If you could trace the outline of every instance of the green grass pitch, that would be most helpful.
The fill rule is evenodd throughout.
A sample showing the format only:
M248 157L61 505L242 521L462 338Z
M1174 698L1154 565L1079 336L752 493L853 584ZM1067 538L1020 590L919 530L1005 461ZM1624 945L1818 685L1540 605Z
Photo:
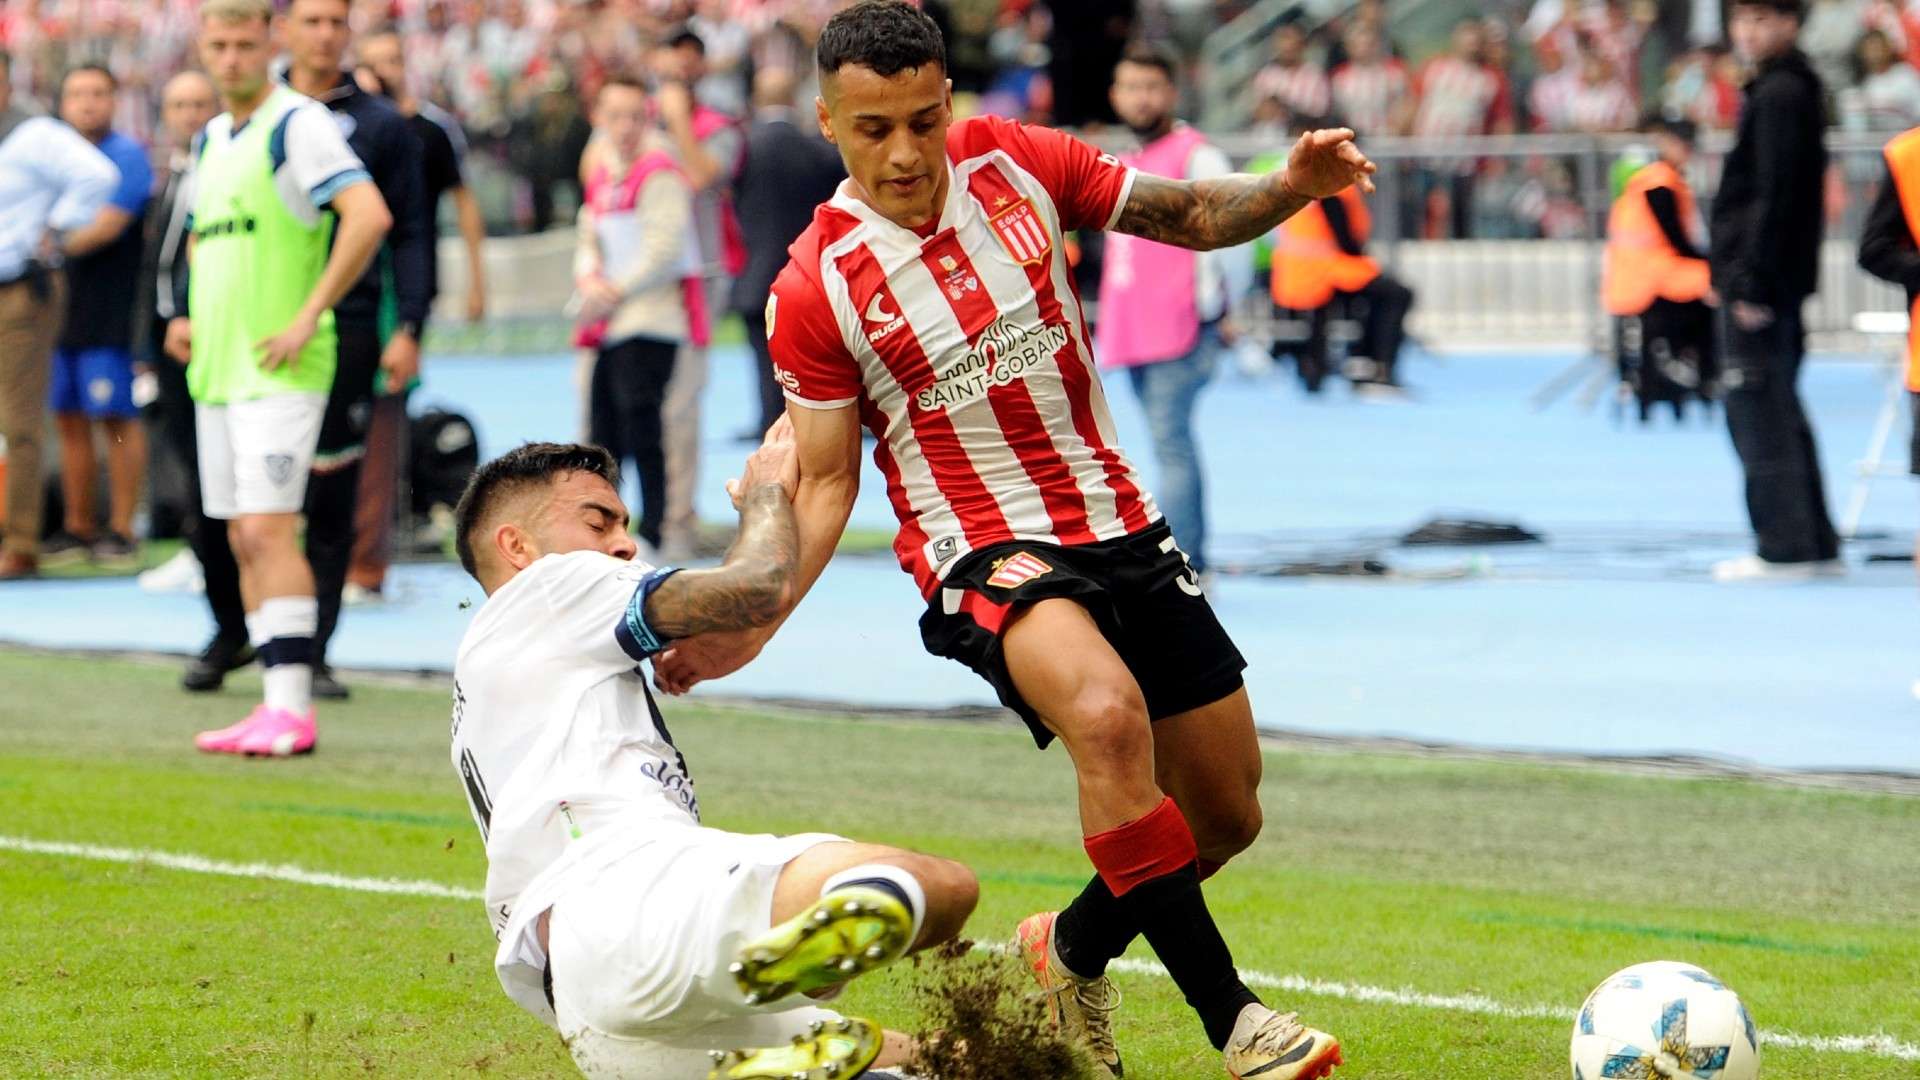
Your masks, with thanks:
M1705 966L1742 992L1763 1028L1815 1042L1766 1047L1765 1077L1914 1080L1920 1039L1920 798L1570 767L1338 750L1271 751L1266 758L1266 833L1207 890L1245 969L1315 981L1264 995L1342 1037L1349 1079L1564 1078L1569 1021L1531 1009L1572 1010L1600 978L1634 961L1677 958ZM571 1076L560 1041L503 997L491 972L492 939L478 901L390 895L6 849L0 845L0 1077ZM361 683L351 704L323 710L319 754L299 761L239 761L195 754L192 732L230 722L251 704L258 680L244 677L211 698L178 693L175 665L0 651L0 839L100 845L478 889L485 861L447 756L448 695L440 689ZM1071 768L1060 750L1041 755L1015 726L799 715L671 702L665 705L697 780L709 825L745 831L826 830L958 856L984 880L972 936L998 941L1028 912L1064 903L1088 873L1074 817ZM1169 983L1129 969L1117 1023L1131 1078L1220 1076L1218 1062ZM842 1001L847 1011L913 1027L906 973L865 980ZM1846 1051L1817 1043L1836 1036L1883 1036L1877 1049Z

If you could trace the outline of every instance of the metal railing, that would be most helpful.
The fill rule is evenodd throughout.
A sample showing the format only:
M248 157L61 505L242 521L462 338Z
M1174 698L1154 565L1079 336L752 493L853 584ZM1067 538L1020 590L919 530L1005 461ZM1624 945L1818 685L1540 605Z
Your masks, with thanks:
M1375 224L1372 251L1420 294L1412 329L1429 341L1579 344L1603 352L1611 346L1611 323L1601 306L1601 272L1613 169L1622 159L1646 149L1634 136L1513 136L1434 141L1409 138L1366 138L1362 146L1379 166L1378 193L1370 199ZM1806 309L1808 330L1820 348L1855 348L1864 342L1852 326L1857 312L1904 309L1901 291L1866 275L1854 265L1861 224L1885 176L1880 153L1888 136L1833 132L1827 140L1831 159L1824 212L1827 216L1819 292ZM1721 136L1704 139L1688 173L1704 216L1710 207L1729 140ZM1273 151L1274 145L1244 136L1226 136L1218 142L1238 162Z

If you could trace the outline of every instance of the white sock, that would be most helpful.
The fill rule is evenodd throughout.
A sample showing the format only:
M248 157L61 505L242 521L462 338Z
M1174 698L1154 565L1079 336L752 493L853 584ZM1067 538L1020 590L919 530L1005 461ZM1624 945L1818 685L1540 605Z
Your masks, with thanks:
M256 651L267 642L268 638L264 633L259 621L259 611L250 611L245 614L245 622L248 635L249 643Z
M911 873L898 866L874 863L858 865L835 874L824 883L820 894L824 896L843 886L860 882L879 882L890 885L903 895L912 914L912 930L909 936L910 945L918 942L925 917L927 902L923 886Z
M270 708L284 710L303 717L311 707L313 637L317 628L317 600L312 596L286 596L266 599L256 614L249 618L249 634L265 640L259 647L264 665L265 704Z

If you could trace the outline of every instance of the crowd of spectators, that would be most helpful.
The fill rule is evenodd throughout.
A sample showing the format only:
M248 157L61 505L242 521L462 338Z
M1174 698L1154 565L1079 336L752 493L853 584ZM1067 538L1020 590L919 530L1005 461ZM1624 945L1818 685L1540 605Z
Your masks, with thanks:
M1338 121L1373 137L1390 134L1446 139L1483 133L1601 134L1631 130L1649 112L1687 119L1709 132L1730 130L1737 118L1743 73L1725 46L1720 0L1497 0L1472 5L1451 32L1415 33L1385 0L1363 0L1325 25L1303 16L1269 35L1270 58L1252 79L1248 127L1277 138L1305 123ZM397 26L406 42L412 95L456 116L475 150L471 171L494 231L542 229L564 221L579 198L577 161L589 137L586 104L609 75L622 72L656 82L686 67L674 48L694 36L704 56L694 96L707 107L744 119L754 71L774 68L804 73L817 29L844 0L353 0L355 30ZM1242 0L923 0L947 34L960 107L1071 127L1110 120L1105 89L1114 62L1129 39L1161 40L1192 60L1208 33L1250 5ZM117 74L123 88L115 129L150 140L160 84L190 63L196 0L9 0L0 14L0 44L14 59L12 80L17 97L45 101L62 72L79 63L99 63ZM1801 43L1827 84L1834 123L1857 130L1898 130L1920 123L1920 0L1810 0ZM1422 189L1455 187L1456 168L1440 161ZM803 103L813 89L803 76L797 94Z

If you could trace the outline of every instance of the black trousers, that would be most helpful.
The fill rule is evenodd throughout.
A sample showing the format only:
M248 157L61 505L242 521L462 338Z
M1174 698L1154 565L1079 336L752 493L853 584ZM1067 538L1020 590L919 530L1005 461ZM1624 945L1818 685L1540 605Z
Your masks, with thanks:
M666 474L662 409L666 387L672 373L679 344L650 338L629 338L599 350L592 375L589 409L590 440L608 449L624 467L630 460L639 480L641 507L636 533L649 545L659 548L666 509Z
M1658 298L1638 319L1637 334L1629 335L1623 325L1619 356L1620 378L1636 392L1641 420L1647 419L1654 403L1669 402L1678 417L1689 396L1708 402L1718 394L1719 366L1715 337L1715 313L1702 301L1679 303ZM1631 338L1637 338L1637 347L1631 347Z
M1838 537L1828 514L1814 435L1796 386L1805 351L1804 332L1798 302L1776 307L1774 323L1756 332L1743 331L1723 315L1727 365L1725 407L1733 444L1744 469L1746 502L1756 536L1758 556L1770 562L1803 562L1838 558Z
M382 344L376 321L337 318L338 366L322 422L315 465L306 489L306 555L314 576L318 611L314 658L316 666L325 666L327 647L339 621L342 594L352 554L360 470ZM238 604L239 576L224 529L212 529L206 547L225 549L218 566L202 556L209 598L213 597L218 572L223 593L230 585Z
M784 394L776 379L768 339L764 307L750 312L742 312L741 316L745 325L747 337L755 358L755 376L760 406L759 428L764 432L786 411Z
M1365 309L1362 321L1362 336L1349 350L1351 356L1373 359L1377 363L1375 381L1392 384L1397 383L1396 364L1404 342L1406 321L1415 301L1415 295L1411 289L1388 274L1382 272L1375 280L1356 292L1347 295L1361 301ZM1324 335L1324 319L1315 326Z
M248 638L237 564L230 545L226 523L203 516L194 404L188 391L184 367L162 352L166 323L157 320L152 328L154 364L158 389L153 415L152 454L167 461L166 474L178 477L179 491L168 496L184 539L202 565L206 586L206 598L220 638L232 642L245 642Z

